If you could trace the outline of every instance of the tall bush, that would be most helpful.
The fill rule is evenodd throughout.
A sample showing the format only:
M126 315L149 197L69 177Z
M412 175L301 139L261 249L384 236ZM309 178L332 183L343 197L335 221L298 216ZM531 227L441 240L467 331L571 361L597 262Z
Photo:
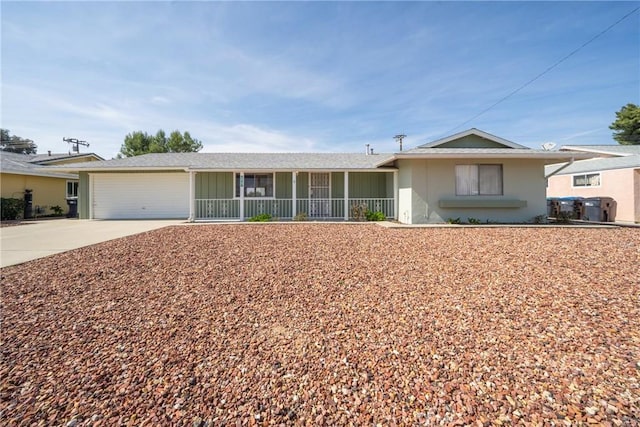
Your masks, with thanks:
M24 210L24 199L8 198L1 198L0 202L1 220L16 220L22 218Z

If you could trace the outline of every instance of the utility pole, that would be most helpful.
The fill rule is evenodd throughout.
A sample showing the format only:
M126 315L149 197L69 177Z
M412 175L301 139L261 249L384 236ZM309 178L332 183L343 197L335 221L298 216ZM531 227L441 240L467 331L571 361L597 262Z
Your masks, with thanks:
M85 141L76 139L77 138L67 138L63 137L63 141L72 144L72 151L78 153L79 153L79 146L81 145L87 147L89 147L89 143Z
M404 134L399 134L394 136L394 139L399 142L399 150L402 151L403 149L402 143L404 138L406 138L406 135Z

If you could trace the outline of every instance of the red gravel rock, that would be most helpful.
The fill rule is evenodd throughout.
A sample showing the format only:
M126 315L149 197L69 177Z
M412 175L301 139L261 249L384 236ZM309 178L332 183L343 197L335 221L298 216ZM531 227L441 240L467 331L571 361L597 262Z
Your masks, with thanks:
M8 425L318 425L507 425L574 424L639 425L640 405L640 229L527 228L384 229L374 225L342 224L181 225L133 236L2 269L2 321L0 379L0 418Z

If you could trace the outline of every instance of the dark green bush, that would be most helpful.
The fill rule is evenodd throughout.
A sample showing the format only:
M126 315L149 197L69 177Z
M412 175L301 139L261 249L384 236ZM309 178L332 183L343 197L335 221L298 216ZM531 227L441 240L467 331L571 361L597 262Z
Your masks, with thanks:
M24 199L8 198L1 198L0 207L2 220L14 220L21 219L23 215L24 211Z
M252 217L247 220L250 222L267 222L272 220L272 215L265 213L261 214L259 214Z
M383 212L379 211L374 211L376 212L371 211L367 211L365 215L366 215L367 222L368 221L385 221L386 217Z

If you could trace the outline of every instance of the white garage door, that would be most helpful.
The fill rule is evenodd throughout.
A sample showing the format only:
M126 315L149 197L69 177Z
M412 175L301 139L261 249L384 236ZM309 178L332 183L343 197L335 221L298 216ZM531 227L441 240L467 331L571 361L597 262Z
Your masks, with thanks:
M119 173L117 174L96 174L92 176L93 184L92 183L93 219L150 219L189 218L189 175L185 173Z

